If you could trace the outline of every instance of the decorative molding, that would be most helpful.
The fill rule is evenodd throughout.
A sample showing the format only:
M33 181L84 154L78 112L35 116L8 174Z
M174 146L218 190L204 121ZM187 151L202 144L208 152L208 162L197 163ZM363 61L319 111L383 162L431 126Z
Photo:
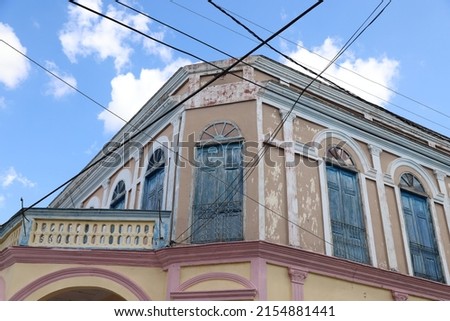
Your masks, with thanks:
M372 156L379 157L382 151L383 151L382 148L372 144L368 144L368 146L369 150L372 155Z
M289 270L288 270L291 281L291 283L294 283L303 285L308 275L308 271L290 267Z
M297 301L303 301L304 299L304 284L308 275L308 272L304 270L296 268L290 267L288 271L290 277L292 290L292 300Z
M362 165L363 168L360 171L370 177L374 177L375 172L371 166L369 161L364 153L354 139L346 133L340 130L334 129L324 129L315 135L313 139L314 143L318 146L325 140L330 137L334 139L338 139L342 140L345 144L349 146L356 155L355 155ZM325 149L329 146L320 146Z
M397 301L407 301L408 299L408 294L406 293L396 291L392 290L392 295L394 300Z
M202 274L194 277L184 282L174 291L170 293L170 298L177 300L254 300L256 297L257 290L252 282L239 275L230 273L220 272L212 272L210 273ZM227 280L239 284L245 288L243 289L239 289L203 291L188 291L188 289L197 284L212 280Z
M206 281L215 280L225 280L234 282L239 284L248 289L254 289L255 287L251 282L243 277L236 274L231 273L219 272L212 272L210 273L202 274L194 277L184 282L178 287L178 291L185 291L191 287L195 285Z
M373 165L376 172L376 182L378 201L379 206L381 213L381 219L384 232L383 234L386 247L387 256L389 268L397 270L398 266L397 258L395 249L394 238L390 218L390 214L389 209L384 182L383 170L382 169L380 155L383 149L378 146L371 144L368 146L371 153Z
M149 296L136 284L126 277L118 273L103 269L88 267L79 267L75 268L70 268L57 271L43 276L30 283L13 295L10 299L12 301L21 301L26 299L30 295L41 288L47 285L60 280L78 277L86 277L84 276L103 278L116 283L122 286L135 295L138 300L145 301L150 300Z
M430 147L421 145L420 143L400 135L392 135L392 132L382 127L373 124L372 122L351 116L348 112L333 108L323 104L321 100L317 100L312 96L307 95L302 97L302 104L297 104L294 109L294 113L307 120L315 122L327 128L336 128L347 133L354 138L370 144L375 144L384 150L401 157L415 159L422 164L428 164L433 167L441 169L445 171L450 171L450 167L448 164L448 155ZM260 95L264 100L278 108L289 108L298 97L298 92L281 86L273 82L269 82L266 87L266 91L260 91ZM360 101L356 104L347 101L342 105L348 107L352 105L359 110L368 106ZM323 96L331 90L336 90L327 86L320 86L320 96ZM405 125L403 122L399 123L397 118L390 114L389 122L395 121L394 127ZM421 130L419 137L426 135L430 135ZM378 120L381 112L377 109ZM335 99L333 103L339 103ZM310 89L314 89L314 85Z
M205 301L232 300L254 300L256 297L256 289L241 289L239 290L232 290L210 291L203 291L181 292L172 292L170 296L171 300L182 300Z
M442 203L444 200L444 196L433 181L432 177L425 171L423 167L412 159L398 158L393 161L388 165L387 172L391 177L395 177L395 173L398 168L402 166L410 167L420 174L421 178L425 181L426 185L431 193L433 195L429 195L436 201Z
M389 290L401 289L411 295L434 300L450 300L450 286L448 285L396 272L383 269L297 248L261 241L245 241L241 242L215 243L209 244L174 247L151 251L72 250L41 248L15 247L8 248L0 252L0 270L18 263L82 264L86 266L95 265L158 267L165 270L172 264L183 266L240 262L249 262L253 259L261 259L270 263L288 267L301 267L311 273L327 276L352 282Z

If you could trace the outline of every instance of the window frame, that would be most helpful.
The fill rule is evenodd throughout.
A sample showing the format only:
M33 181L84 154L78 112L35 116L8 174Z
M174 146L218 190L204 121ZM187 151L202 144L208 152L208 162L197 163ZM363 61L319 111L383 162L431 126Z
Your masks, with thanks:
M403 172L399 178L399 183L397 186L399 193L399 203L401 210L401 214L403 225L402 231L404 235L403 239L405 243L405 249L410 273L416 277L420 277L437 282L445 283L446 279L438 236L435 218L433 214L432 201L427 193L421 181L417 176L410 172ZM432 275L423 274L416 270L414 263L411 243L416 243L411 241L411 237L406 218L405 207L403 200L404 197L414 197L423 200L427 213L426 212L427 218L431 226L426 226L432 234L427 236L433 238L433 249L436 253L437 267L439 274L435 280ZM420 190L413 185L409 185L402 184L403 180L402 179L404 175L410 175L420 184L421 188ZM413 212L412 216L414 220L414 227L418 225ZM426 245L419 243L416 245L426 247Z
M126 196L127 192L126 185L125 181L122 179L117 182L117 183L114 188L109 206L110 209L125 209L126 207ZM123 207L117 207L117 205L123 203ZM122 185L123 187L123 191L119 191L119 187L120 189Z
M200 139L196 145L196 149L195 154L197 158L196 162L198 166L193 172L193 184L191 200L191 229L190 242L196 244L218 242L236 241L245 240L244 229L244 211L245 207L243 195L244 191L243 168L243 157L242 153L244 144L244 140L238 127L233 122L227 121L218 121L207 125L200 135ZM199 184L200 171L204 170L207 167L201 167L198 158L202 150L213 148L216 146L220 146L222 153L231 146L239 146L240 153L239 164L236 170L240 176L240 183L239 187L243 193L240 196L240 212L239 210L240 230L240 236L237 238L230 238L224 237L203 241L196 237L196 217L195 206L200 206L203 204L196 204L198 188L196 184ZM212 128L219 128L218 135L214 136L210 134L205 135L206 132ZM226 164L222 164L223 171L226 172ZM224 154L225 163L228 156ZM231 135L223 135L225 129L226 129L225 134L233 134ZM215 197L214 203L215 202L220 195ZM209 176L213 174L205 174Z
M146 171L145 171L142 183L143 183L141 201L141 210L163 210L165 207L164 196L165 198L165 191L166 169L167 161L166 152L160 147L155 149L148 159ZM157 175L162 175L162 181L160 201L160 208L156 209L145 209L146 202L146 198L148 193L147 189L148 183L151 178L156 178ZM160 159L152 162L154 155L162 155ZM162 174L159 172L162 171Z
M363 190L359 171L358 170L351 154L341 147L337 145L330 145L326 151L323 168L324 181L326 185L326 198L328 209L329 231L331 239L328 241L332 245L329 254L333 256L364 264L373 264L375 259L371 250L370 232L368 228L373 228L368 224L367 217L367 213L365 213L366 206L365 206L363 198ZM355 227L364 231L364 243L365 252L363 255L368 259L364 261L356 260L346 256L336 255L336 248L334 245L335 233L333 230L333 220L334 222L331 206L329 178L329 167L336 168L338 169L340 174L345 172L353 174L354 180L354 185L357 190L357 199L356 201L359 208L361 222L362 226L355 226ZM339 197L343 198L343 191L339 189ZM331 150L340 152L334 153L330 153ZM339 222L345 225L349 225L344 222ZM342 160L337 158L344 156Z

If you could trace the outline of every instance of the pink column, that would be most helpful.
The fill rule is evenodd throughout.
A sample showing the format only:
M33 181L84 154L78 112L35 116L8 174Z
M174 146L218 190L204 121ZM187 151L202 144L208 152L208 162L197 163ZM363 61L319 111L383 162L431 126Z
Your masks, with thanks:
M289 274L291 282L292 292L292 300L295 301L303 301L304 299L304 283L307 277L308 273L309 272L301 269L295 268L290 267L292 268L289 268Z
M0 301L4 301L6 300L5 287L5 282L3 278L1 276L0 278Z
M266 260L260 258L256 258L251 260L251 281L256 287L258 295L258 300L262 301L267 300L267 271Z
M170 264L168 268L168 278L167 283L166 300L171 300L171 293L177 290L180 284L180 268L179 264Z

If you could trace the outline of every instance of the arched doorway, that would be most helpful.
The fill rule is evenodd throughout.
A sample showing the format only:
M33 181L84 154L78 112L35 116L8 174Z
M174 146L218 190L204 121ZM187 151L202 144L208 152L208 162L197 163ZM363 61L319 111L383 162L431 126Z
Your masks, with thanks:
M103 288L95 287L75 287L64 289L51 293L40 299L40 301L124 301L125 299L121 296L109 290Z

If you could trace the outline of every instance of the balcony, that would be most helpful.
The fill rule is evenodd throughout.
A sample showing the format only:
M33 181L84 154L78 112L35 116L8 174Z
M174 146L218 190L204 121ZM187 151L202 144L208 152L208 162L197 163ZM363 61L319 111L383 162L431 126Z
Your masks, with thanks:
M26 211L23 216L20 211L4 224L0 226L0 251L8 247L17 246L63 248L78 248L126 250L147 250L158 249L168 244L169 240L169 228L170 212L166 211L121 210L103 209L70 209L48 208L34 208Z

